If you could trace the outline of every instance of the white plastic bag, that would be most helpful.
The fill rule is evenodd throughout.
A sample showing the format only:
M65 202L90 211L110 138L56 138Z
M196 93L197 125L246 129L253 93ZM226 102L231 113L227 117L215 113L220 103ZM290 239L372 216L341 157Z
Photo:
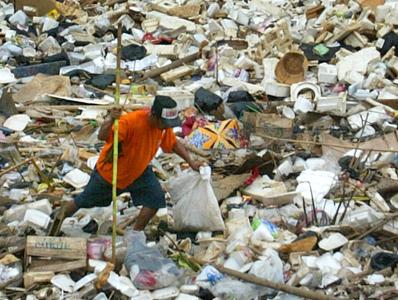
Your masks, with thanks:
M184 172L178 177L169 181L168 185L171 196L176 203L174 207L174 216L175 228L176 230L199 231L224 231L224 224L218 202L211 185L211 169L208 167L201 167L200 174L192 171Z
M271 281L275 283L284 283L283 264L282 260L279 257L278 253L274 250L268 247L263 253L263 254L258 261L254 262L250 271L249 270L249 274ZM266 289L266 294L272 294L274 291L271 289Z

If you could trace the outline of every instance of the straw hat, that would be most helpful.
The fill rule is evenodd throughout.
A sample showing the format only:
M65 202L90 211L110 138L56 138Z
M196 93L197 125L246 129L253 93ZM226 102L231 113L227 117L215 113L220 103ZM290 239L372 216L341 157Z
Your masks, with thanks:
M283 56L277 64L275 70L275 76L278 82L287 84L291 84L303 81L304 79L305 71L308 65L308 61L304 55L297 52L288 52Z

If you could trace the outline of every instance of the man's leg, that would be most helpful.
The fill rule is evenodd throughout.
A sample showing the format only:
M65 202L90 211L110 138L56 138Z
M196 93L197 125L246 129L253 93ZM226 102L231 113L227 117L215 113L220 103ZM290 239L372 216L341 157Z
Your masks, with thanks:
M100 176L96 170L92 174L89 182L82 193L77 196L74 200L70 201L64 201L61 205L60 209L54 218L53 223L49 231L49 236L55 236L59 235L61 226L64 219L73 215L77 210L81 208L85 208L100 207L109 206L112 200L112 186L108 183Z
M158 209L153 208L143 207L140 212L134 225L133 229L137 231L143 231L149 222L155 215L157 213Z
M162 208L166 206L165 195L157 178L153 171L151 166L148 166L142 175L132 184L128 187L128 191L129 191L133 200L134 205L138 206L142 205L143 207L140 212L136 222L134 226L134 230L142 231L153 217L154 217L159 208Z

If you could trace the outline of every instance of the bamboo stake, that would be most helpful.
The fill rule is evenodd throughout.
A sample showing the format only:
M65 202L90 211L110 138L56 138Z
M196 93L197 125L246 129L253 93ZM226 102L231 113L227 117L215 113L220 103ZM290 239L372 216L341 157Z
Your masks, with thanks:
M112 262L115 266L116 260L116 251L117 217L117 191L118 157L118 142L119 124L119 120L115 118L114 123L114 130L113 153L113 166L112 189L113 213L112 236ZM122 30L122 26L119 22L118 28L117 47L117 58L116 79L115 102L116 107L119 107L120 99L121 67L121 46L122 48L121 40Z

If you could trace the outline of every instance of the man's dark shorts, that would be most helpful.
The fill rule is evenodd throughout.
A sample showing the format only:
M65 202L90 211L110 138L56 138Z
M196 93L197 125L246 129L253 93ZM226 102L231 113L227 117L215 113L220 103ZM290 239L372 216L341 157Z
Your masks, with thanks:
M145 207L158 209L161 208L166 207L165 194L162 189L161 186L154 173L151 166L148 166L144 173L129 186L125 189L116 191L119 196L122 193L129 192L136 207L141 205ZM105 181L95 169L91 176L88 184L83 192L74 199L77 208L105 207L110 205L112 201L112 185Z

